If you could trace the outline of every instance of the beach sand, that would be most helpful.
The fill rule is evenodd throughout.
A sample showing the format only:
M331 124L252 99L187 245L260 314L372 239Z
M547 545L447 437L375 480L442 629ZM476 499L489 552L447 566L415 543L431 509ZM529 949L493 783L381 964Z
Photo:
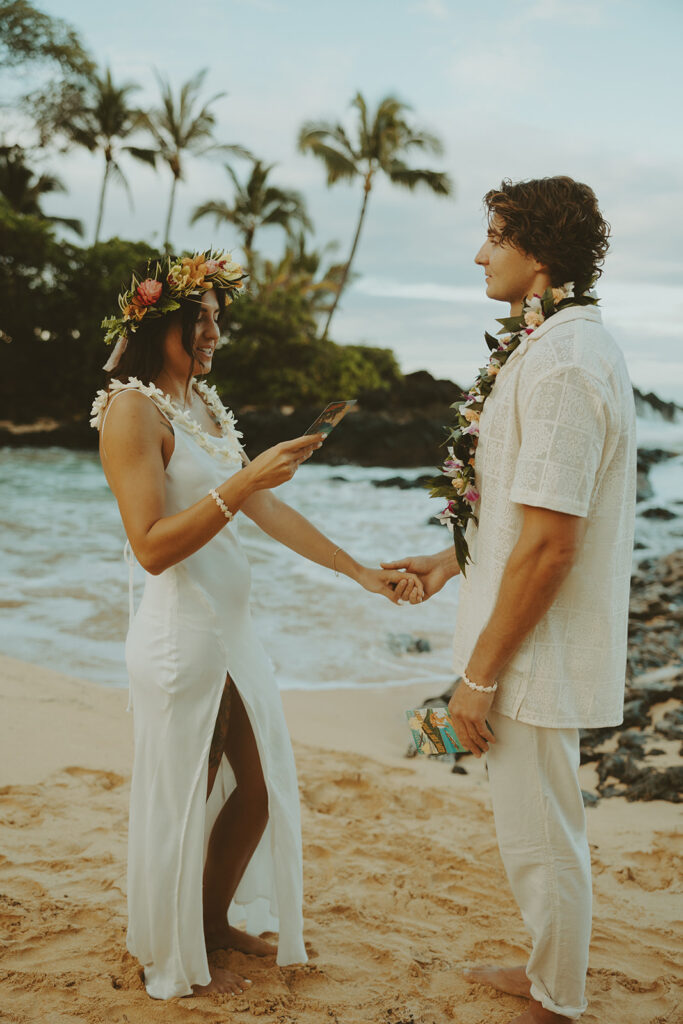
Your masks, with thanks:
M145 995L138 964L125 950L125 889L127 811L133 720L125 711L126 695L5 657L0 662L0 1021L43 1024L175 1024L180 1021L303 1024L505 1024L523 1010L524 1002L463 981L461 967L477 961L522 962L529 944L511 896L497 850L483 761L466 760L468 775L452 775L447 764L402 756L409 743L402 711L430 695L430 687L283 694L298 763L303 819L306 935L311 961L304 967L279 968L271 961L218 952L216 959L253 979L253 987L241 997L216 996L155 1002ZM587 810L594 873L595 907L586 1024L679 1024L683 1019L679 869L680 807L665 803L629 804L615 797ZM584 788L594 789L591 766L584 767Z

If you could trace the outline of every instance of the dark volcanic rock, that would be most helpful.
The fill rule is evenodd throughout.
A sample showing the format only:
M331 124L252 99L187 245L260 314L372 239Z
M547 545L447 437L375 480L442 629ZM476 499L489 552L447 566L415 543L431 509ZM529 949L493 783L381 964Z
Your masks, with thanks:
M669 422L675 422L683 411L683 407L674 402L666 402L653 393L644 393L634 386L633 390L637 414L646 417L653 411L657 413L663 419Z
M624 794L628 801L662 799L679 804L683 799L683 766L672 766L662 770L650 769L639 779L627 788Z
M642 517L661 520L671 520L677 518L677 514L671 510L663 507L655 506L644 509L640 514Z
M388 488L395 487L403 490L407 489L426 488L429 484L432 478L432 476L422 475L415 478L408 478L397 476L379 480L373 480L372 485L377 488Z

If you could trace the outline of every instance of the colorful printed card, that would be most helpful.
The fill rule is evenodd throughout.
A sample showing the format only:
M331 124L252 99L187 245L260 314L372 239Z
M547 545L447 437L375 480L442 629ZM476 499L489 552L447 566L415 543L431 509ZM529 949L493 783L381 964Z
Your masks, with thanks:
M356 405L356 400L349 400L336 402L329 404L304 433L308 434L323 433L326 438L334 428L352 407Z
M418 753L425 754L429 756L466 752L466 748L459 741L455 733L453 725L448 715L447 707L425 707L409 710L405 712Z

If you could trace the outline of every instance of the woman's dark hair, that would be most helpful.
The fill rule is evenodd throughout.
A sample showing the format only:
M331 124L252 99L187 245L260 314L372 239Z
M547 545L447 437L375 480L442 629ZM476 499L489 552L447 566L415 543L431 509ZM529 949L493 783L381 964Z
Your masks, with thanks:
M194 330L201 311L201 301L197 298L192 299L180 299L180 309L159 317L145 317L134 332L129 331L127 345L116 368L107 374L109 380L116 379L125 382L132 377L136 377L144 384L151 384L159 375L163 367L163 342L168 328L174 323L173 318L180 318L182 333L182 346L189 356L193 356ZM225 294L220 288L215 290L221 316L225 308ZM191 377L192 361L187 383Z
M492 189L484 197L490 232L497 242L508 242L547 266L552 285L556 287L573 280L577 295L586 290L601 274L605 256L609 247L610 226L600 212L595 194L590 187L567 176L556 176L513 183L508 179L503 180L499 189ZM493 226L492 221L497 214L500 223Z

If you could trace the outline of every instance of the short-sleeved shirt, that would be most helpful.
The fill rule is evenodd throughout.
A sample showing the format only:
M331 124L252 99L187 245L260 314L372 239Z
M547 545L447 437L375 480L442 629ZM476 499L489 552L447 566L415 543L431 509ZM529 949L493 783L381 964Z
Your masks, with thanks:
M454 667L461 673L493 611L507 561L521 533L524 504L580 516L587 521L579 552L550 609L524 639L501 674L493 708L505 715L533 725L558 728L614 726L623 720L628 611L636 494L636 442L633 392L622 353L602 325L600 311L594 307L570 307L555 314L522 343L500 371L482 412L475 466L477 488L480 494L479 525L469 524L468 541L473 562L461 584L454 642Z

